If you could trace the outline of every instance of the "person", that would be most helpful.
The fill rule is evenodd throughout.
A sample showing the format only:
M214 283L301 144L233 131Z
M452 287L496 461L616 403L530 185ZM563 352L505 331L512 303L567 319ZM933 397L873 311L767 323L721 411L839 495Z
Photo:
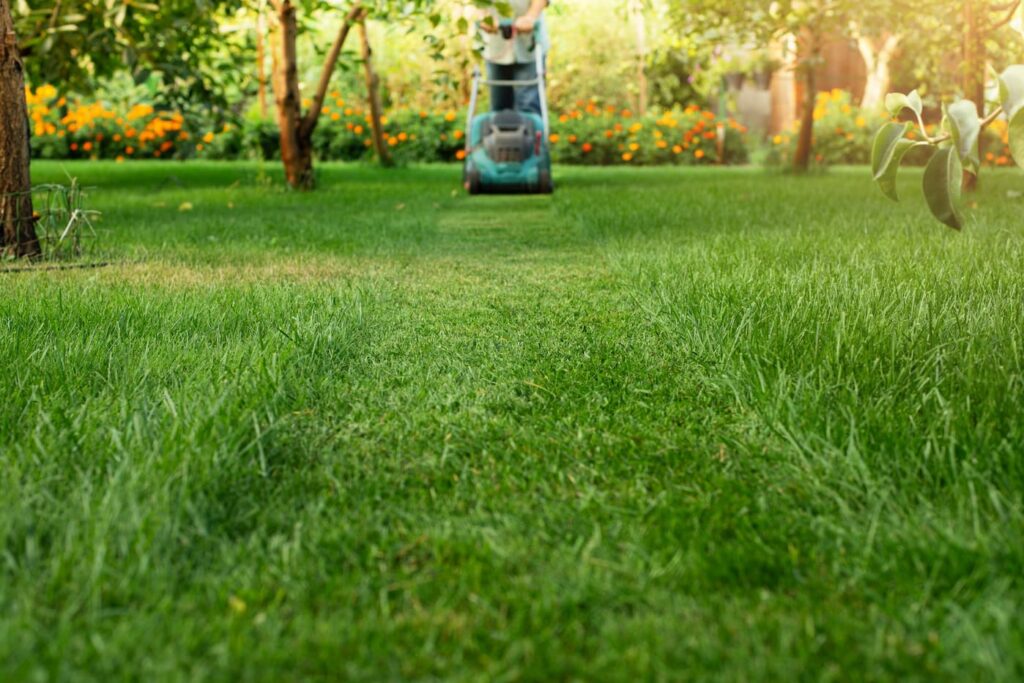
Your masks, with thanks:
M540 48L544 60L551 45L544 19L544 11L550 0L511 0L509 4L513 13L514 35L510 38L503 34L500 25L500 17L494 9L490 11L490 20L479 23L481 30L485 32L484 55L488 80L533 80L538 78L535 51ZM491 85L491 111L512 110L541 114L541 102L539 86L517 87Z

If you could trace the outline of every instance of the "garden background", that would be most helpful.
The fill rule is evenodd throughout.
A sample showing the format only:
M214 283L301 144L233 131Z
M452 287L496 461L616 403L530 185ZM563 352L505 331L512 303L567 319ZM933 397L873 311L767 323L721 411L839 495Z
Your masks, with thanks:
M557 2L547 11L554 46L549 63L553 158L561 164L788 164L796 150L802 85L795 73L802 67L799 47L777 37L762 45L723 38L721 28L701 28L700 7L662 1L590 0L586 2ZM277 159L280 155L271 68L274 33L270 19L246 7L217 18L222 41L182 88L166 89L168 74L150 67L99 79L86 78L70 88L41 81L38 73L28 93L35 157L45 159ZM813 65L819 90L813 112L815 148L812 162L818 166L867 163L873 133L889 119L879 93L918 88L929 107L926 117L933 130L939 124L941 101L963 91L963 69L949 63L948 41L956 29L911 33L909 23L870 30L849 21L822 33L819 61ZM469 81L477 40L462 34L441 45L424 39L440 21L451 29L468 15L463 2L439 2L435 15L403 23L373 22L370 30L385 112L383 138L397 162L455 162L461 155ZM326 98L313 139L317 159L345 161L374 158L371 123L357 47L352 47ZM319 58L342 17L329 15L300 35L300 84L308 94L318 77ZM1006 125L1001 123L985 131L984 162L990 166L1012 166ZM1012 36L1022 28L1018 17L1002 29ZM995 49L994 64L1012 55L1013 40L1005 55Z
M550 9L555 192L544 195L470 195L460 164L468 74L477 63L470 11L489 0L0 0L0 563L0 681L885 681L1024 681L1024 173L1024 37L1019 0L555 0Z

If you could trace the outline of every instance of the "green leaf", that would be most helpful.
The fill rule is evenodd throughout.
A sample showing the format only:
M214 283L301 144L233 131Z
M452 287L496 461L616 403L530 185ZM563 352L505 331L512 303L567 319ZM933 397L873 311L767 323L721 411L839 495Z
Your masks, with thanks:
M1024 65L1014 65L1007 68L999 77L1000 89L1000 100L1004 110L1011 121L1024 107Z
M1016 113L1009 123L1009 145L1011 154L1016 162L1020 167L1024 168L1024 107L1022 107Z
M1024 65L1015 65L1007 68L1000 77L1000 99L1009 121L1009 146L1013 157L1017 164L1024 169Z
M961 162L968 171L977 174L980 167L979 141L981 130L981 123L976 104L968 100L961 100L944 107L944 111L955 148Z
M907 96L901 93L888 93L885 98L885 105L886 109L891 116L898 116L903 109L908 106L907 100Z
M872 149L872 171L874 180L877 181L882 192L893 201L898 201L898 196L895 189L895 180L900 161L906 152L914 143L903 138L912 125L908 123L888 123L881 127L875 137Z
M959 156L952 147L946 147L939 150L929 161L924 174L923 187L926 200L933 215L944 224L958 230L962 229L962 222L957 205L961 194L963 169Z
M916 89L910 93L905 95L901 93L889 93L885 99L885 106L891 116L898 116L904 108L909 109L914 112L915 116L920 117L923 110L923 102Z

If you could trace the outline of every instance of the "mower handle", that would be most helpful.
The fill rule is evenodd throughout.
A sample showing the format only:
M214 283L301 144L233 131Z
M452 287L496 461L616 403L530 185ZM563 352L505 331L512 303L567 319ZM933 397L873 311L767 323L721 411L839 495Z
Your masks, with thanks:
M504 40L513 40L521 32L516 29L513 19L502 19L497 26L495 34L500 34ZM539 38L540 30L540 23L538 20L532 32L535 39ZM477 22L478 27L482 27L484 22Z

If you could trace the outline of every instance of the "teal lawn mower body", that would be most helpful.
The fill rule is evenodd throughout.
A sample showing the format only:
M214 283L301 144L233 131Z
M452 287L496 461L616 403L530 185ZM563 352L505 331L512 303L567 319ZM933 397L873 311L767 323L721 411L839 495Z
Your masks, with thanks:
M463 179L466 190L471 194L550 194L553 190L549 143L550 131L545 89L544 61L541 48L535 45L537 78L532 80L508 81L482 80L479 69L474 70L473 84L466 135L466 152ZM540 92L541 114L508 110L476 114L480 85L520 87L537 86ZM503 26L503 31L508 39L512 34Z

